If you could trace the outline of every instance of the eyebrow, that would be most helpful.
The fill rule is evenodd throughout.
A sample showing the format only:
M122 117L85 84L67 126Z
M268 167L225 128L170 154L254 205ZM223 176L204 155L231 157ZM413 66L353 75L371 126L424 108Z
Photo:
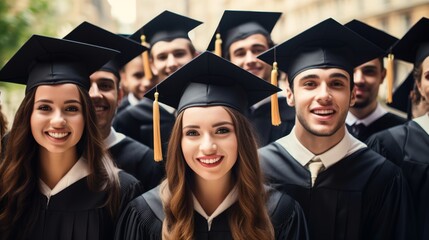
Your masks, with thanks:
M345 74L341 73L333 73L329 75L329 78L343 78L347 80L348 80L348 78ZM308 74L310 75L306 75L299 79L299 80L316 79L320 79L320 77L318 75L314 74Z
M51 100L45 99L41 99L34 102L37 103L49 103L53 104L53 101ZM81 102L77 100L71 99L73 100L67 100L63 103L67 104L74 103L81 104Z
M219 122L212 125L212 127L218 127L224 125L229 125L234 126L233 123L225 121L221 121L223 122ZM201 127L198 125L189 125L185 126L181 129L190 128L195 128L199 129Z

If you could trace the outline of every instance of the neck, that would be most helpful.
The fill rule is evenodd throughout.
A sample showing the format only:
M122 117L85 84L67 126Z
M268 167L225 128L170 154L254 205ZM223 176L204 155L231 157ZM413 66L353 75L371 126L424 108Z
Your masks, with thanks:
M52 190L57 184L66 174L74 165L78 160L77 154L76 153L76 149L71 150L65 153L50 153L45 149L41 148L40 153L40 178L44 181L42 182L46 183Z
M109 126L102 128L100 128L100 132L103 140L107 138L109 135L111 131L111 127L109 124Z
M195 196L201 205L204 210L210 217L213 213L224 200L233 188L234 184L229 173L229 176L219 180L211 181L203 180L196 175L195 184L193 190Z
M364 107L360 108L351 107L349 110L355 117L359 119L363 119L367 117L376 110L377 106L377 101L373 101L373 102Z
M298 126L298 123L295 128L295 134L299 142L306 148L314 154L317 155L321 154L327 151L336 145L344 138L345 134L345 126L340 127L336 132L329 136L317 136L309 132L302 127Z

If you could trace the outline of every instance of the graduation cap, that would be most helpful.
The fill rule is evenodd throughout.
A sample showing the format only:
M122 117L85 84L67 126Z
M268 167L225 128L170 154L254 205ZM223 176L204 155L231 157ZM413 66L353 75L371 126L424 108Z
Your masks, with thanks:
M215 33L212 37L207 50L210 51L214 51L219 56L226 52L231 44L236 41L247 37L254 34L262 34L269 37L271 32L282 13L280 12L270 12L248 11L225 10L222 16Z
M210 52L205 51L188 63L183 66L152 89L146 95L147 97L154 100L154 104L161 102L175 108L180 112L190 107L204 106L225 106L233 108L244 114L251 105L281 90L280 89L222 58ZM156 143L160 146L159 133L154 132L155 142L154 151L156 155L161 153L160 149L157 150ZM154 112L154 131L159 121ZM156 106L153 110L156 111Z
M363 63L383 55L383 50L351 30L331 18L329 18L286 41L270 49L258 56L262 60L268 63L277 62L279 68L288 74L288 78L290 82L301 72L308 69L319 68L339 68L348 72L352 78L353 74L353 69Z
M415 86L415 82L413 72L412 70L408 75L406 79L402 82L400 86L398 86L393 94L393 98L391 103L387 104L389 106L403 112L407 113L407 119L410 120L412 116L412 108L411 110L412 104L410 94L412 90L413 90Z
M63 38L65 39L72 40L105 47L113 49L120 51L111 61L102 66L100 70L108 71L116 75L120 80L119 70L127 63L147 49L143 46L129 39L110 32L106 30L87 22L83 22Z
M387 78L387 97L386 101L389 103L392 102L392 95L394 78L393 73L394 72L393 68L394 64L393 60L393 56L390 52L392 47L398 40L398 39L383 31L375 28L371 26L357 20L353 20L345 24L345 26L352 30L373 43L386 52L380 57L384 56L388 56L386 80Z
M3 81L21 84L26 84L26 93L33 88L40 85L51 85L69 83L77 84L89 90L90 85L89 76L98 69L115 56L118 52L115 50L97 46L74 41L53 38L37 35L33 35L15 54L0 71L0 80Z
M406 34L393 46L392 51L396 58L410 63L414 63L416 66L422 62L429 54L429 34L426 33L429 31L429 18L422 17L416 24L412 26Z
M189 39L188 32L201 24L202 22L171 12L166 10L151 20L129 37L131 39L149 48L159 41L169 41L173 40L177 38L182 38ZM148 51L145 51L142 56L143 60L145 74L150 80L152 77L152 73L150 68Z
M161 41L170 41L177 38L184 38L189 39L188 32L201 24L202 22L171 12L166 10L154 18L133 34L129 37L135 41L141 42L141 36L144 35L145 37L145 41L152 47L156 42Z

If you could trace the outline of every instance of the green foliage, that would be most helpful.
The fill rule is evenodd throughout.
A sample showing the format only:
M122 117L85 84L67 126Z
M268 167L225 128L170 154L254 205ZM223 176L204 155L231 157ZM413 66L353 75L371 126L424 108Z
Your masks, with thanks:
M14 5L24 2L23 1L11 0L0 0L0 66L3 66L7 61L26 40L33 34L51 35L52 31L52 19L53 14L51 9L49 0L32 0L24 1L28 5L25 7L18 7Z
M52 35L55 28L55 24L53 11L51 8L49 0L30 0L26 1L27 6L19 8L15 5L23 1L11 0L0 0L0 67L2 67L19 48L31 35L35 34L48 35ZM15 84L11 84L0 82L0 87L11 90L22 87Z

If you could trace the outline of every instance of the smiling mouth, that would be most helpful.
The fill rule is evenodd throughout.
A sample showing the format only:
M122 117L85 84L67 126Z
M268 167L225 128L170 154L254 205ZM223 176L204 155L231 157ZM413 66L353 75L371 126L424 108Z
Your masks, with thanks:
M67 132L60 133L56 132L47 132L47 134L51 137L56 139L60 139L65 137L69 135L71 133Z
M317 115L324 116L328 116L334 114L335 111L331 109L327 110L329 109L325 110L312 110L311 112Z
M96 112L104 111L108 109L108 107L100 106L96 106L95 108Z
M205 164L215 164L221 160L223 158L219 157L216 157L218 158L208 159L198 159L199 161Z

